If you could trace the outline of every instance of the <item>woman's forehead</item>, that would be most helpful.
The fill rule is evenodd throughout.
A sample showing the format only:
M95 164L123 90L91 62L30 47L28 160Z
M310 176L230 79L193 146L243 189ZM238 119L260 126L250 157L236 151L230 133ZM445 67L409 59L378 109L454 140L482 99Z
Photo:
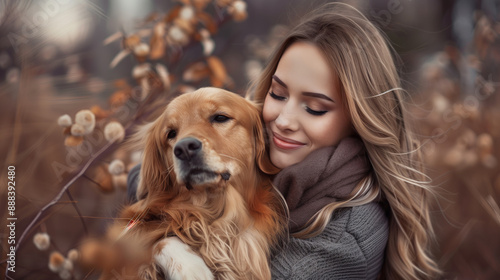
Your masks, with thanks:
M318 47L311 43L305 42L296 42L286 49L278 64L273 81L283 86L292 90L315 92L324 94L335 100L339 98L338 93L340 87L338 77L326 58Z

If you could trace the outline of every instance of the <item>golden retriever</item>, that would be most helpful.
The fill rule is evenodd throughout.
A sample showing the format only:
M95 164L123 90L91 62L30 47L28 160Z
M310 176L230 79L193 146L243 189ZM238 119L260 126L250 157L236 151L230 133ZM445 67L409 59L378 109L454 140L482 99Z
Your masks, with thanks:
M158 119L145 127L145 132L137 134L143 138L144 150L138 192L139 201L123 209L119 218L108 232L108 239L117 240L111 248L107 251L100 247L100 254L94 254L90 259L104 270L101 279L109 279L121 275L141 279L165 278L170 279L271 279L269 257L272 249L286 233L286 212L282 197L273 187L268 174L274 174L277 170L271 163L265 149L265 137L259 110L250 102L236 94L218 88L203 88L194 92L184 94L171 101Z

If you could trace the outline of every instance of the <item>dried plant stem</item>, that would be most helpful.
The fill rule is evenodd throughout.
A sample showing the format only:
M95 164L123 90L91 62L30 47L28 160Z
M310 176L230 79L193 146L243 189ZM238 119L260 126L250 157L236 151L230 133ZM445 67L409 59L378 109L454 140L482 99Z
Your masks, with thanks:
M113 142L108 142L95 154L91 156L87 162L75 176L67 183L63 186L61 190L50 202L40 209L35 217L26 228L25 228L18 241L15 248L15 254L18 250L23 241L31 229L36 223L40 218L42 214L54 205L58 203L62 196L67 190L77 179L81 177L93 162L113 144ZM9 265L7 262L5 274L5 277L9 279L14 279L8 275L9 271Z
M100 188L102 189L103 188L102 185L97 182L88 176L84 174L83 173L82 177L89 180L90 181L95 184Z
M74 200L69 190L70 189L66 189L66 193L68 196L80 219L84 230L85 231L85 235L88 235L89 233L88 229L80 211L77 205L76 200Z

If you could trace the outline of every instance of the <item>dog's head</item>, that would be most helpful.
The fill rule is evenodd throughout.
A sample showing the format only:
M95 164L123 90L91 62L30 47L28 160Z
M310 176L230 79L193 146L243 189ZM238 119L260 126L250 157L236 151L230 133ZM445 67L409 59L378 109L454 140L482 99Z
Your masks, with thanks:
M259 170L268 174L275 174L278 170L271 163L265 149L265 138L259 111L255 105L238 95L221 89L213 88L202 88L194 92L183 94L170 102L160 117L146 128L145 145L139 186L137 196L141 198L148 194L157 194L174 187L191 189L206 186L216 187L227 181L246 176L253 176L252 171Z

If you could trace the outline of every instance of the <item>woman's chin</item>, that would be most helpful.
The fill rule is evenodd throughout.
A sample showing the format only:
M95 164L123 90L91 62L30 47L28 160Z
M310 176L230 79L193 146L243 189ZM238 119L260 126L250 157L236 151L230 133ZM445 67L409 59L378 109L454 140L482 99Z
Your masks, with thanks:
M277 167L281 169L283 169L296 163L300 162L303 158L299 158L295 156L285 154L281 152L275 151L270 152L270 157L273 164Z

